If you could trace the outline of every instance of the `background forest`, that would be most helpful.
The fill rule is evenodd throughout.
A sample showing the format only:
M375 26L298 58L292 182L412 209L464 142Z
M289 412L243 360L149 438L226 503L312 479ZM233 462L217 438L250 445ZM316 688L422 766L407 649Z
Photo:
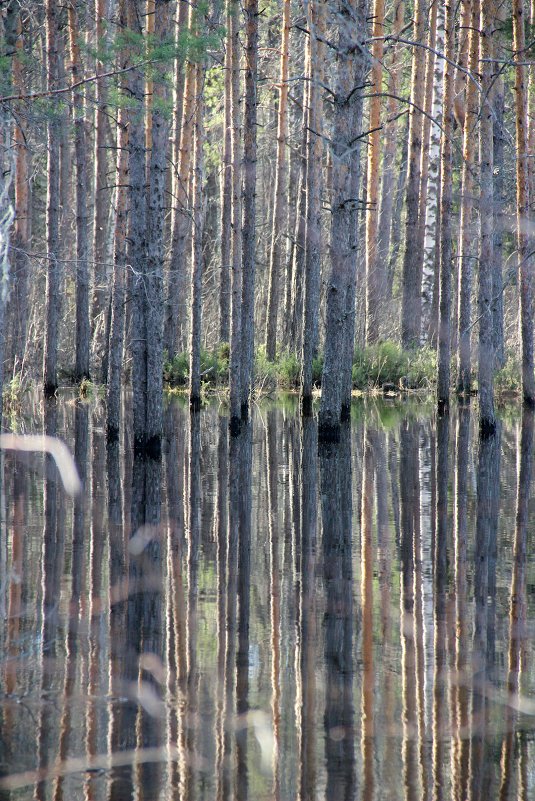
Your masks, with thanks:
M533 179L535 76L531 56L535 3L468 0L459 3L340 0L197 2L181 0L7 1L2 4L1 113L4 382L12 398L26 383L40 381L49 396L65 381L107 383L107 437L119 436L121 386L132 384L135 447L158 454L161 440L163 383L188 386L192 408L200 406L202 384L228 384L231 430L238 431L252 392L282 384L300 389L303 413L311 413L314 388L321 384L320 437L335 438L348 411L352 389L399 385L404 389L436 386L439 407L447 408L451 388L465 398L478 386L481 428L494 429L494 378L502 389L520 390L529 404L535 401L533 361L531 196Z

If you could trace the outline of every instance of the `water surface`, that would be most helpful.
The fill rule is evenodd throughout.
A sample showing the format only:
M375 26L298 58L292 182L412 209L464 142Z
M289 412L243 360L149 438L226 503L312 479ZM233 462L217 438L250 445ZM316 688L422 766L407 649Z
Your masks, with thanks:
M496 435L479 443L476 416L466 408L438 421L427 404L358 403L338 445L318 450L316 421L299 419L295 403L257 406L241 437L230 439L224 409L214 405L193 416L176 400L166 410L163 463L133 460L129 438L107 450L101 406L64 399L21 421L24 429L60 436L73 451L85 491L75 499L68 498L51 457L5 452L2 457L0 580L0 793L1 799L192 800L430 799L526 799L535 797L535 679L534 675L535 575L532 558L535 508L530 498L534 418L513 411L500 422Z

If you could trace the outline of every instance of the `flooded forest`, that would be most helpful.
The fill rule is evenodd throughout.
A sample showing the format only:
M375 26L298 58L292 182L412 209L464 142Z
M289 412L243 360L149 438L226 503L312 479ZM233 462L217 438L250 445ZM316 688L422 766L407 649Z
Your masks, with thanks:
M535 520L532 488L535 400L533 302L535 178L535 0L50 0L0 0L0 801L525 801L535 797L535 577L530 560Z

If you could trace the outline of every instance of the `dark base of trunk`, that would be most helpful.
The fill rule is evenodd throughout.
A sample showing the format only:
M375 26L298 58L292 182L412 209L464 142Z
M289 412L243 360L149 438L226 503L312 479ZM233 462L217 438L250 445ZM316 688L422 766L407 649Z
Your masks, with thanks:
M230 416L229 427L230 435L233 437L239 436L241 432L242 421L241 417L235 416Z
M161 435L154 435L150 437L141 439L139 438L134 438L134 455L147 458L156 461L160 461L162 453L161 440Z
M321 422L321 420L318 425L318 440L319 444L339 443L340 439L340 423Z
M301 409L303 417L311 417L313 413L313 406L312 395L301 396Z
M341 409L341 417L340 415L341 422L346 422L350 421L351 413L351 407L350 403L343 403Z
M449 398L438 398L437 403L437 411L440 418L449 414L449 409L450 403Z
M44 383L44 394L45 398L55 398L58 388L57 383Z
M524 394L523 397L523 402L525 406L531 409L535 409L535 398L528 394Z
M496 423L494 418L481 418L479 422L479 431L480 439L484 440L488 439L494 435L496 431Z
M458 404L463 407L470 406L471 397L471 393L469 391L467 392L457 389L457 396Z
M243 402L241 405L241 420L246 423L248 421L249 417L249 406L248 402Z
M107 426L106 440L108 444L114 444L118 442L120 433L118 426Z
M196 396L190 395L190 401L189 399L190 407L190 411L193 413L199 412L201 408L201 400L200 396Z

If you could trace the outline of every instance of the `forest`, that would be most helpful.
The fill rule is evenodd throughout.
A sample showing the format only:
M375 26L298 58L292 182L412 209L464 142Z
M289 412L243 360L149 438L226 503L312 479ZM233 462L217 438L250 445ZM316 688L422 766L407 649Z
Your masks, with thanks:
M154 0L45 1L9 0L3 3L0 106L2 117L2 164L1 215L3 388L11 396L29 383L40 384L47 398L68 382L106 386L108 438L119 436L121 388L131 387L135 448L158 456L161 447L164 386L186 386L193 411L206 390L217 384L229 405L231 432L238 433L253 395L279 384L297 390L306 416L320 387L319 439L337 439L355 388L434 391L439 410L447 409L452 393L465 400L477 393L481 431L495 430L495 383L535 404L533 352L532 224L535 76L531 56L535 3L469 0L458 3L345 0L210 2Z

